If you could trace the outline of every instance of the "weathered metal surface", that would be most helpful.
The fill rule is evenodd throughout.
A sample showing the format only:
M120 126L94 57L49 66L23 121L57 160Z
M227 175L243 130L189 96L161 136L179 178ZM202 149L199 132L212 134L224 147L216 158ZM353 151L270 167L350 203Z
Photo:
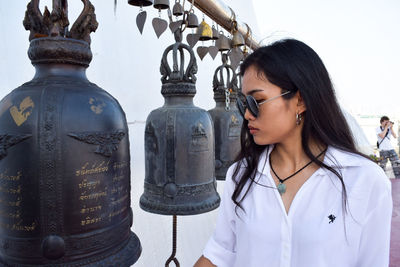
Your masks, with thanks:
M220 198L216 190L216 181L214 175L214 138L211 118L206 111L193 105L193 98L196 92L195 86L197 69L196 60L192 49L188 45L181 43L180 31L176 31L177 43L168 47L163 54L161 65L162 83L162 88L161 92L165 99L164 106L151 112L146 121L145 138L145 177L144 192L140 199L140 207L147 211L159 214L172 215L187 215L203 213L219 207ZM167 54L172 51L173 65L172 71L167 61ZM189 62L185 71L185 63L184 50L190 54Z
M85 71L92 57L87 36L81 32L81 40L66 38L67 34L59 26L54 37L42 37L31 27L31 42L28 54L36 70L35 78L14 90L0 102L0 263L6 266L129 266L138 260L141 250L140 243L136 235L130 231L133 216L130 206L130 162L128 129L124 113L117 101L105 91L87 80ZM57 5L65 14L56 13L65 21L66 11L66 1L61 1ZM55 20L47 26L50 34L58 22ZM32 10L39 10L33 5L39 1L32 1L28 6ZM43 21L43 17L37 16L41 21L34 20L39 26ZM92 6L85 1L85 6ZM27 11L27 19L31 15Z

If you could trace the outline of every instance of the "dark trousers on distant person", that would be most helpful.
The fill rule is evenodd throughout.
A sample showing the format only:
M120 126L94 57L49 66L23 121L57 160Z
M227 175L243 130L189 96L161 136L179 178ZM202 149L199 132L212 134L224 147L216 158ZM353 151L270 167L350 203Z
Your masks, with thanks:
M380 156L382 159L379 164L385 171L385 168L388 160L389 159L391 163L395 178L400 178L400 161L398 156L394 149L390 150L386 150L380 151Z

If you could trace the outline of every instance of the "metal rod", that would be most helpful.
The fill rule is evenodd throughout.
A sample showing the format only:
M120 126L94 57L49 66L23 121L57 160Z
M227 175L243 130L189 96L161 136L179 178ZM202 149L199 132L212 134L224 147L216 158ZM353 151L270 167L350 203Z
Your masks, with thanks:
M247 46L254 50L260 46L259 42L255 39L253 34L251 34L251 27L247 24L238 20L237 17L238 13L235 12L221 0L195 0L194 5L201 11L213 20L218 24L231 33L232 27L232 19L236 17L237 24L238 28L238 31L242 34L245 39Z
M172 261L174 262L176 267L180 267L180 264L176 257L177 243L177 215L173 215L173 244L172 253L171 255L167 260L165 264L165 267L168 267L169 265Z

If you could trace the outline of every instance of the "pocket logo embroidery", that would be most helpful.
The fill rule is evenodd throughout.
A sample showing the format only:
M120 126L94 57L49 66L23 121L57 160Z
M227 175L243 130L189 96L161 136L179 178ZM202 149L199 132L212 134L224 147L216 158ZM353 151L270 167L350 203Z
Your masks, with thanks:
M333 214L331 214L328 216L329 222L329 224L333 223L336 218Z

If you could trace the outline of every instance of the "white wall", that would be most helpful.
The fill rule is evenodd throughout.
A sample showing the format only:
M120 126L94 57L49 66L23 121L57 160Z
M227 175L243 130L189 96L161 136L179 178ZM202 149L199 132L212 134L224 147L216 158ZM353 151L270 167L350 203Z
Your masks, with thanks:
M126 0L119 0L115 17L113 7L114 0L91 0L95 7L99 26L98 30L92 34L92 44L93 60L87 71L88 78L117 98L127 115L130 132L132 164L132 205L134 213L134 221L133 230L140 238L143 249L142 255L135 266L163 266L172 249L172 217L146 213L139 208L139 198L143 191L144 169L144 122L150 111L159 107L163 104L163 99L160 93L161 87L159 68L161 57L164 49L174 41L168 29L158 40L151 26L151 19L158 16L157 11L151 7L145 8L148 14L143 36L140 35L135 23L138 8L128 5ZM22 22L28 1L14 1L0 0L0 100L13 89L30 80L34 74L34 69L27 56L27 50L29 46L28 34L23 27ZM182 267L191 266L201 254L203 248L214 227L216 215L216 211L194 216L178 217L178 244L177 257ZM212 79L215 68L221 63L219 55L214 62L208 55L203 61L198 60L198 72L197 93L194 104L208 110L214 106L212 91ZM236 12L240 20L247 22L255 35L259 32L251 2L247 1L234 0L226 1ZM74 21L81 11L82 5L80 0L69 0L70 23ZM41 8L45 5L51 6L51 0L41 1ZM224 183L218 182L218 189L220 193ZM199 21L202 16L200 12L196 10ZM166 11L161 16L166 19Z

